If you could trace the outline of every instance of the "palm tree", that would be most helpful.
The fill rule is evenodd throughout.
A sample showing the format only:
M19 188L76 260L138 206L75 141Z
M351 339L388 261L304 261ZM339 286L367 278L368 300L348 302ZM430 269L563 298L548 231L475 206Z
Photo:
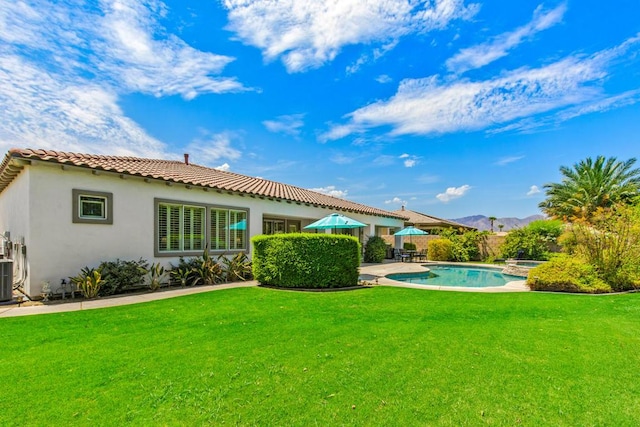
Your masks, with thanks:
M498 224L498 227L500 231L502 231L504 227L504 224Z
M495 221L498 219L494 216L489 216L488 219L490 223L491 232L493 233L494 231L494 221Z
M545 184L547 199L538 205L542 211L552 217L569 221L580 219L589 220L598 208L609 208L618 203L630 203L640 192L640 168L632 169L637 159L633 158L626 161L619 161L614 157L606 158L599 155L595 160L588 158L575 164L571 168L564 166L560 167L560 171L563 176L562 182Z

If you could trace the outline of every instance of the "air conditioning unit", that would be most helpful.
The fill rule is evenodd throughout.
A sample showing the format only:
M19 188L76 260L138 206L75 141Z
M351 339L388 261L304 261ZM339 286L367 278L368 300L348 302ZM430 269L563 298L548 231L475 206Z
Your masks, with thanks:
M13 290L13 260L4 259L0 259L0 302L11 301L13 296L12 294Z

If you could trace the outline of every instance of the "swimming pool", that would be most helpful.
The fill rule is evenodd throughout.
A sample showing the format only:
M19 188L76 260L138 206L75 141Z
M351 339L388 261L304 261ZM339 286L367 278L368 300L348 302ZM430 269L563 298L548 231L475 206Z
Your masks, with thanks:
M523 280L522 277L503 275L500 268L444 265L428 265L429 271L414 273L398 273L387 275L386 277L393 280L415 284L439 286L462 287L498 287L506 285L509 282L516 280Z

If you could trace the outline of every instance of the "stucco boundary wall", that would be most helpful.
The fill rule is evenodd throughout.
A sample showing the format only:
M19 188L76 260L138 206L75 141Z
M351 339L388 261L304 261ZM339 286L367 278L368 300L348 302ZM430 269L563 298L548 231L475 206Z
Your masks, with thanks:
M480 247L480 252L484 258L491 256L496 257L500 257L500 246L504 243L506 235L489 234L491 235L486 236L485 244ZM411 242L415 244L417 250L427 249L428 242L441 237L437 235L420 235L418 236L404 237L404 242ZM393 247L396 237L393 235L381 235L385 242Z

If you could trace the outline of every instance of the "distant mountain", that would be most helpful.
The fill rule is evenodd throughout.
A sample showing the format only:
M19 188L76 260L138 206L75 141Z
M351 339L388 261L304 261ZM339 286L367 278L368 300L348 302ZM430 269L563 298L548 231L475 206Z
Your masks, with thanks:
M498 224L504 224L502 231L508 231L517 228L521 228L536 220L545 219L547 218L542 215L533 215L522 219L509 217L503 218L499 218L494 221L494 231L496 232L500 231ZM452 221L456 222L476 228L481 231L490 230L491 228L490 222L487 216L481 215L474 215L461 218L452 219Z

